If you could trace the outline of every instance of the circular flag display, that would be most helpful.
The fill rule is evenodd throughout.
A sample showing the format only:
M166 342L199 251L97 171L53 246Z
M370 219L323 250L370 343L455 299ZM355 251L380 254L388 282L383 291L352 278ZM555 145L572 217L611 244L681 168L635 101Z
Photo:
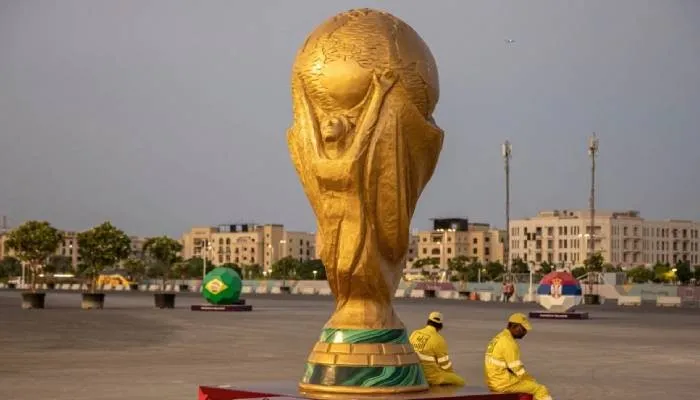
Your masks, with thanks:
M202 288L202 295L209 303L219 305L227 305L232 304L239 300L242 287L242 280L234 269L218 267L209 272L204 278Z
M565 312L569 310L573 307L580 304L582 299L582 290L579 281L575 278L570 273L562 271L556 271L545 275L540 282L537 291L539 304L546 309L553 312Z

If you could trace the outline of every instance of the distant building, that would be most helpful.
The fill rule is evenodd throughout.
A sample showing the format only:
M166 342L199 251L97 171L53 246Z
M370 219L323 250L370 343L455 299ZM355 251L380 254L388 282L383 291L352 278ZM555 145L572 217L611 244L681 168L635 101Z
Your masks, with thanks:
M410 250L407 259L407 266L411 266L417 259L426 258L437 258L441 267L446 268L450 260L457 257L465 257L470 261L476 261L484 263L493 262L503 263L503 243L505 231L491 228L490 224L480 223L471 223L467 218L435 218L433 222L433 229L429 231L419 231L412 237L412 241L409 247L415 249L415 253L412 258Z
M602 255L606 263L625 268L658 263L668 263L672 265L684 260L694 265L700 264L700 222L677 220L651 221L643 219L638 211L596 211L593 231L594 249ZM534 217L510 221L511 259L521 259L526 262L538 264L545 262L570 267L583 265L588 255L590 235L590 214L588 210L549 210L540 212Z
M183 245L182 255L185 259L193 257L207 257L215 265L230 263L241 265L260 265L266 270L270 269L275 262L282 258L292 257L300 261L310 260L316 258L315 233L286 231L282 225L274 224L259 225L250 223L241 224L227 224L214 227L195 227L183 235L181 241Z

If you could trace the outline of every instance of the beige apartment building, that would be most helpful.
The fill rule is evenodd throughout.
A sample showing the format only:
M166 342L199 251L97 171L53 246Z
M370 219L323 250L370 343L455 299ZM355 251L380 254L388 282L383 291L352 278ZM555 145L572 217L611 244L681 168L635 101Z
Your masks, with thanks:
M484 263L493 262L503 262L504 251L503 244L505 231L491 228L489 224L479 223L470 223L467 219L457 218L446 218L444 219L435 219L433 230L427 231L419 231L412 238L407 257L407 266L411 265L415 260L423 258L437 258L441 267L445 269L452 258L463 256L471 260Z
M590 212L586 210L549 210L540 212L535 217L510 221L511 257L538 265L544 261L567 267L581 266L588 255L591 237L594 242L595 251L601 253L606 263L627 268L643 265L652 265L658 262L673 264L682 261L687 261L694 265L700 264L700 222L675 220L655 221L643 219L638 211L596 211L594 224L593 235L590 235Z
M74 269L81 261L78 250L79 249L79 245L77 237L78 232L70 231L62 231L63 235L64 235L62 244L60 243L55 255L67 257L71 259L71 264ZM143 247L147 239L146 237L130 236L132 256L139 257L142 255ZM3 234L0 234L0 259L9 256L13 256L14 252L6 246L7 237L7 233Z
M305 261L315 259L315 233L286 231L282 225L274 224L259 225L253 224L228 224L215 227L197 227L193 228L182 236L181 242L183 246L182 256L186 259L193 257L206 257L211 260L214 265L233 263L240 265L261 265L264 270L269 270L277 260L287 257L292 257L300 261Z

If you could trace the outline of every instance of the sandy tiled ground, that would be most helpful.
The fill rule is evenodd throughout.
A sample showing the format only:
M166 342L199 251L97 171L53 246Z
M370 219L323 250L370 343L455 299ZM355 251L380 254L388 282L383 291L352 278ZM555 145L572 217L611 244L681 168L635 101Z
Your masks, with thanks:
M19 293L0 290L0 400L49 400L196 399L197 384L230 384L271 380L297 381L302 371L302 365L330 312L333 303L330 298L265 296L249 298L256 310L251 313L201 313L189 311L189 305L201 302L196 294L179 295L177 310L157 310L152 308L152 298L149 294L129 293L108 294L107 309L100 311L79 310L79 295L70 293L48 293L46 310L24 311L19 308ZM621 400L696 399L700 390L700 311L650 308L627 310L605 307L592 311L594 319L587 321L535 321L535 330L521 343L524 361L533 375L548 385L557 400L611 399ZM532 306L475 303L437 300L398 300L395 306L409 329L420 327L429 311L436 309L444 312L447 324L445 332L457 371L465 375L470 384L483 385L482 368L483 351L490 337L503 327L506 316L515 310L527 311Z

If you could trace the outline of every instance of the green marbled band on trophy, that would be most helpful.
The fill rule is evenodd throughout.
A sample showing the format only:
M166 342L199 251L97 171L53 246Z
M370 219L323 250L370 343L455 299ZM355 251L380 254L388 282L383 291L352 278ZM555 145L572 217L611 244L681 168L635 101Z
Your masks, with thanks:
M322 331L319 341L325 343L344 343L355 344L366 343L377 344L386 343L409 344L408 336L405 329L375 329L371 330L357 329L343 329L327 328Z
M339 329L328 328L324 330L309 357L300 386L303 391L344 392L357 393L365 391L373 393L394 393L420 391L428 388L419 360L408 340L406 329L383 329L373 330Z

